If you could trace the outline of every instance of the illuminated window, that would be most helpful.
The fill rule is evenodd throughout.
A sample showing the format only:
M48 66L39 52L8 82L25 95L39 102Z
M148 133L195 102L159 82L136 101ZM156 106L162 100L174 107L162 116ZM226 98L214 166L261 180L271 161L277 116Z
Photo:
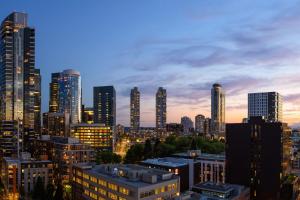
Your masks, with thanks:
M109 189L117 191L118 188L117 185L110 183L108 183L108 187Z
M108 193L108 197L111 199L116 200L118 199L118 196L112 193Z
M119 187L119 192L126 195L129 195L129 190L123 187Z

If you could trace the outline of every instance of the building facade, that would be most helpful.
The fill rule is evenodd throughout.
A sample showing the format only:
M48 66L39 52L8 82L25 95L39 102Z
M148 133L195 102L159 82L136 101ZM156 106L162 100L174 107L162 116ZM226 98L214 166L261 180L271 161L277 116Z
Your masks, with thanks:
M140 92L139 92L137 87L135 87L131 90L130 97L130 129L131 133L135 134L138 133L140 126Z
M80 143L78 139L69 137L61 137L57 136L43 135L41 138L35 141L35 145L36 149L34 155L35 159L45 160L49 160L53 163L55 171L59 172L60 177L65 181L68 182L72 173L71 169L73 164L80 163L89 163L95 160L94 150L88 145Z
M16 197L20 196L21 189L25 195L29 195L29 193L33 191L36 182L38 177L41 177L45 188L49 184L47 183L52 183L53 179L53 165L51 161L47 160L39 160L33 159L29 153L23 152L20 157L21 158L4 157L2 163L2 181L5 189L8 195L12 197Z
M211 91L211 128L212 133L217 135L224 134L225 130L225 94L223 90L221 85L217 83L215 83L212 88Z
M157 131L163 131L166 129L167 113L167 93L165 88L159 87L157 92L156 95L156 127Z
M172 173L159 170L151 169L144 167L130 164L126 165L119 164L115 165L110 164L106 165L99 165L93 166L85 164L78 164L73 166L72 196L74 200L105 200L109 199L118 200L137 200L170 199L179 195L180 188L179 177L174 175Z
M183 127L183 133L185 134L189 134L193 132L194 125L192 120L190 120L192 119L186 116L185 116L181 118L181 123Z
M79 139L79 141L85 144L89 145L93 148L97 150L106 150L113 151L115 140L114 132L111 128L110 126L106 126L103 124L77 124L71 126L71 136Z
M94 87L93 91L94 115L94 123L99 123L104 124L109 127L114 128L116 124L116 94L115 90L113 86L101 86L99 87Z
M43 131L45 135L56 136L70 137L70 114L68 113L52 113L48 112L50 113L44 113L43 116Z
M1 36L0 39L0 118L2 127L0 127L0 147L3 155L10 156L17 151L13 146L6 150L7 144L15 143L15 140L17 132L14 125L18 121L22 124L22 128L21 132L25 149L29 150L31 141L35 139L39 129L40 125L34 122L39 122L36 107L40 108L40 103L38 95L40 95L40 88L35 86L35 81L40 77L39 72L35 67L35 30L27 25L27 14L18 12L13 12L4 19L1 24L0 31Z
M251 199L256 200L276 200L280 198L281 182L282 178L288 174L290 170L291 147L291 143L290 139L291 131L287 126L287 124L278 122L267 122L260 117L251 117L248 123L227 124L226 129L226 180L228 183L244 185L250 188Z
M205 133L205 120L206 120L204 115L199 114L199 116L198 114L195 118L195 132L201 135L204 135Z
M248 96L248 118L252 117L261 116L265 119L270 122L282 122L282 97L279 93L275 92L266 92L262 93L249 93Z
M83 104L82 106L82 123L93 124L94 122L94 109L91 107L85 107Z
M82 101L81 92L81 78L80 73L74 70L70 69L60 72L60 76L58 80L58 88L59 94L58 96L59 100L58 111L61 113L69 113L70 115L70 123L73 124L81 123L81 105L82 107L81 99Z
M59 82L58 84L60 77L60 73L52 73L51 76L51 83L49 85L49 112L58 112L59 108Z

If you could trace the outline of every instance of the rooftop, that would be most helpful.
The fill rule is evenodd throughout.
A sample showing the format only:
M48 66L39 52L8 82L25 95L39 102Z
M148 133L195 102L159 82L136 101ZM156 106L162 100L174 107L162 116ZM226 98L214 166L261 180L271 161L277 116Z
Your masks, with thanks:
M169 157L165 157L163 158L147 159L148 160L141 161L141 163L157 165L169 167L179 167L183 166L188 165L189 161L188 159L182 158Z

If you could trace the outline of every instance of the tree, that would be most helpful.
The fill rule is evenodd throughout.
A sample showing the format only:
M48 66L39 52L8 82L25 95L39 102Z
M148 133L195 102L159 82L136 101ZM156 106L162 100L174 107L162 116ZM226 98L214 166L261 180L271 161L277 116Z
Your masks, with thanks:
M60 180L57 184L57 186L54 197L54 200L63 200L63 187L61 183L61 182Z
M98 151L96 157L96 163L99 164L117 163L120 163L122 160L121 156L112 152L108 151Z
M43 200L45 196L45 193L44 182L40 176L38 176L37 181L36 181L32 195L32 198L35 200Z
M152 146L151 141L152 140L148 139L145 141L144 150L144 157L145 159L153 157L152 156L152 152L153 154L152 150Z
M191 150L197 150L198 148L197 149L197 144L195 138L193 138L191 142L190 149Z
M46 190L46 195L47 193L46 199L49 200L53 200L54 199L54 195L55 189L54 185L50 183L48 183Z
M155 153L156 157L165 157L171 155L175 153L175 146L168 144L164 143L160 143L160 145L159 143L156 149L156 152Z
M124 163L136 163L142 160L143 160L144 156L143 155L144 149L144 145L140 144L135 144L134 146L133 144L127 152L124 159Z

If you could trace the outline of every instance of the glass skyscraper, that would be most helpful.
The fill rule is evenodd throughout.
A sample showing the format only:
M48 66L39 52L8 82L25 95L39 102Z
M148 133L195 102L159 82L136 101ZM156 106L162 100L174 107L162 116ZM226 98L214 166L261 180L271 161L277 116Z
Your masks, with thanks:
M94 123L98 123L103 124L110 127L115 127L116 123L116 94L115 90L113 86L101 86L99 87L94 87L93 95L94 113Z
M4 19L0 28L0 112L1 127L0 136L0 148L5 155L9 156L12 154L16 153L16 135L17 129L16 124L19 124L25 149L23 150L28 150L30 142L29 141L35 138L38 133L39 135L40 119L40 74L39 70L35 69L35 29L28 27L27 22L27 14L17 12L13 12Z
M166 89L159 87L157 92L156 95L156 127L157 131L164 131L166 128L167 109L167 96Z
M211 128L212 133L218 135L225 132L225 94L223 90L221 85L217 83L215 83L212 88L211 91Z
M81 99L82 101L81 92L81 78L80 73L74 70L70 69L68 69L60 73L58 80L58 112L63 113L69 113L70 115L70 123L72 124L76 124L81 122L81 104L82 106Z
M135 87L131 90L130 97L130 130L132 133L136 133L139 131L140 123L140 92L139 92L137 87Z

